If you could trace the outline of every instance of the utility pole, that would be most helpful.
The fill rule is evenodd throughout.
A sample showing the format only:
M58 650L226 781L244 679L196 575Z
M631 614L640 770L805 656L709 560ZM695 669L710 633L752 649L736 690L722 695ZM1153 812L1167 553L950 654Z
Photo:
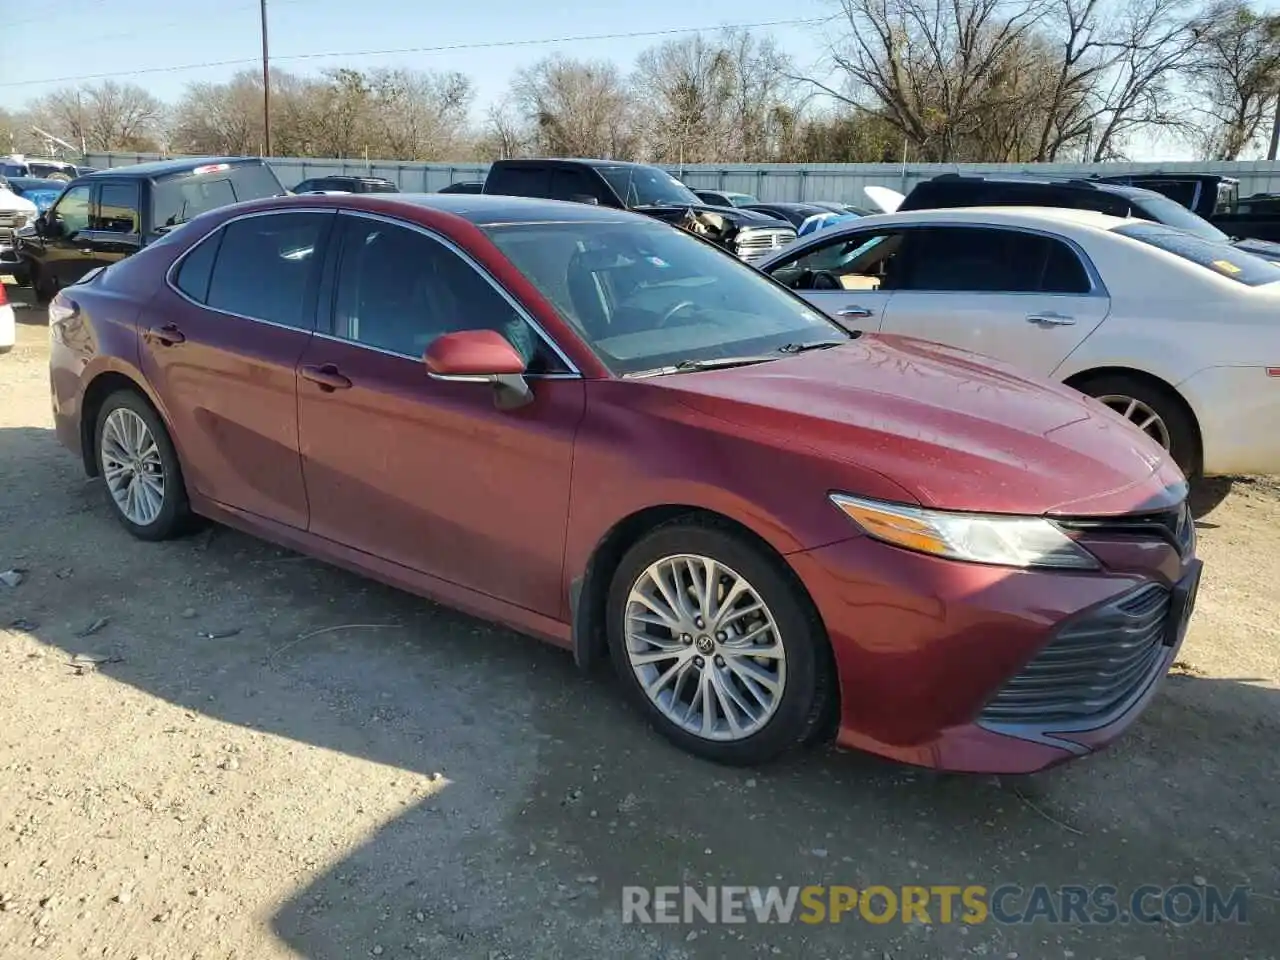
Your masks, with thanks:
M270 101L270 76L267 7L267 0L260 0L262 53L263 89L264 156L271 157Z

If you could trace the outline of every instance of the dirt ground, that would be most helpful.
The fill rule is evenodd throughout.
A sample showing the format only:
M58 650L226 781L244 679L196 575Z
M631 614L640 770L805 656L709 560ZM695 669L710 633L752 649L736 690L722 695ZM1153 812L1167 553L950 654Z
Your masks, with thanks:
M50 428L44 314L22 308L18 349L0 359L0 570L25 570L21 584L0 590L0 957L128 960L410 958L949 958L1261 960L1280 956L1280 753L1280 484L1242 481L1200 524L1206 578L1183 659L1142 721L1110 751L1030 779L939 776L823 749L760 771L727 771L684 756L657 739L620 700L610 678L581 679L567 654L221 528L183 541L152 546L129 539ZM628 884L1000 884L1112 884L1124 894L1142 884L1249 885L1247 924L982 925L847 921L837 925L635 925L621 922L621 888Z

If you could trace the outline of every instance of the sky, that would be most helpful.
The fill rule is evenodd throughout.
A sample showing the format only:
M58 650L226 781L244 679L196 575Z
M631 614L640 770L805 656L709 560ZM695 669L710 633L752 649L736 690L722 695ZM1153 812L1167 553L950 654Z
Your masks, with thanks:
M641 3L564 0L543 5L529 0L485 0L481 3L432 4L416 0L267 0L272 65L289 72L306 73L337 66L369 67L394 66L466 73L477 86L477 114L504 95L514 72L551 54L614 61L627 71L644 48L701 28L764 24L754 31L771 34L807 74L817 76L834 28L820 24L776 21L820 21L838 8L829 0L645 0ZM0 108L17 109L30 99L98 74L140 84L165 101L175 101L190 82L223 80L239 69L261 69L259 0L60 0L51 4L10 3L5 19L0 22ZM1141 160L1187 159L1179 145L1151 143L1140 146Z

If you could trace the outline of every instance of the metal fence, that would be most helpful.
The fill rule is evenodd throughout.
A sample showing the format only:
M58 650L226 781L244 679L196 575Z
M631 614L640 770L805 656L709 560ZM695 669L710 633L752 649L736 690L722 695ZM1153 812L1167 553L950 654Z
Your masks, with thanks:
M747 193L769 201L839 200L856 204L864 203L863 186L884 185L905 193L918 182L946 172L993 173L1017 172L1075 176L1097 173L1118 174L1134 172L1191 172L1219 174L1239 178L1241 197L1260 192L1280 192L1280 162L1272 161L1205 163L1196 162L1083 164L762 164L687 165L681 168L665 167L695 189L714 189ZM329 175L379 176L393 181L405 192L433 192L456 181L483 180L489 166L484 163L434 163L298 158L273 158L270 162L287 188L305 179ZM161 154L90 153L85 162L92 167L113 167L161 159Z

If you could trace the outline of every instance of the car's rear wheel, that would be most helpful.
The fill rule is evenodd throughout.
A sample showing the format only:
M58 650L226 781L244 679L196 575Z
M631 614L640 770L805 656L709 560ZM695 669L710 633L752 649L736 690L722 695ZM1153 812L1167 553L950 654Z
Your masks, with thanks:
M110 502L117 517L129 532L140 539L154 541L166 539L184 533L190 521L190 512L180 465L173 445L162 421L146 400L132 390L121 390L108 396L98 413L95 434L95 453L98 471L107 488Z
M1195 425L1185 407L1171 390L1137 378L1120 375L1104 375L1078 383L1077 388L1115 411L1167 450L1188 478L1196 479L1201 469L1199 445Z
M33 264L30 269L30 280L37 303L41 305L49 304L57 291L51 278L46 277L45 272L41 267Z
M729 530L696 522L678 521L655 529L626 552L614 575L608 597L607 626L611 657L627 692L662 735L689 752L717 762L742 765L760 764L806 741L823 718L833 684L824 628L801 587L779 561L747 538Z

